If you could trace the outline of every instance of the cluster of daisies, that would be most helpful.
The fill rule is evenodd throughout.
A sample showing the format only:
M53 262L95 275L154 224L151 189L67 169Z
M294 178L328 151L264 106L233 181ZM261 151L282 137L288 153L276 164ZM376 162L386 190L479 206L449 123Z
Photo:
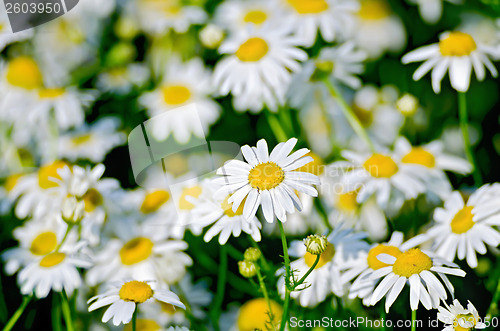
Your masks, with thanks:
M500 183L484 183L471 146L481 136L468 123L466 95L473 81L491 80L499 75L494 62L500 60L500 21L469 11L459 0L409 0L395 7L392 0L240 0L210 1L152 0L106 1L82 1L68 14L34 29L12 34L6 13L0 12L0 218L13 232L0 236L3 274L15 278L25 302L4 329L11 330L24 309L30 309L29 300L53 300L52 309L62 309L52 319L56 330L63 320L69 331L75 324L91 330L113 330L126 323L125 330L286 330L290 317L306 317L311 308L328 306L329 312L343 302L374 306L383 300L387 313L396 301L409 300L408 310L434 309L445 330L485 328L485 314L495 313L494 304L481 315L470 301L465 309L455 297L457 278L481 269L481 255L497 256L500 239ZM459 121L452 121L424 143L420 143L432 121L429 111L438 112L419 91L389 84L374 84L370 69L386 56L394 60L378 74L419 63L412 76L414 81L429 79L429 93L457 97ZM403 18L404 8L419 14L417 23L435 32L409 39ZM446 30L436 31L445 8L461 13ZM399 227L394 220L424 210L427 216L408 226ZM471 188L456 184L470 175L476 184ZM407 39L420 46L406 52ZM500 286L493 295L493 300L500 298ZM233 140L245 141L236 149Z

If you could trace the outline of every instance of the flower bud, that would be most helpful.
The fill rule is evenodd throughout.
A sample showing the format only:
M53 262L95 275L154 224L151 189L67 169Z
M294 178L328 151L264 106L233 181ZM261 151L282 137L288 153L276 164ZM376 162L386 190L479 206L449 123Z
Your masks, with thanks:
M328 242L326 237L321 235L309 235L308 237L304 239L304 243L306 247L307 252L314 255L319 255L323 253L327 247L328 246Z
M408 116L412 116L417 111L418 107L418 102L417 98L410 94L404 94L396 103L396 107L403 115Z
M239 271L241 275L247 278L250 278L256 275L256 268L255 264L251 261L245 260L238 262Z
M252 262L256 262L261 256L261 253L259 249L257 248L250 247L249 249L248 247L244 253L244 259Z
M218 47L222 41L224 37L224 34L222 30L218 27L212 24L209 24L201 30L199 34L199 37L202 44L206 47L210 49L214 49Z
M62 212L62 217L65 222L73 224L78 223L83 219L85 210L85 203L81 200L77 200L75 196L70 196L63 199L61 214Z

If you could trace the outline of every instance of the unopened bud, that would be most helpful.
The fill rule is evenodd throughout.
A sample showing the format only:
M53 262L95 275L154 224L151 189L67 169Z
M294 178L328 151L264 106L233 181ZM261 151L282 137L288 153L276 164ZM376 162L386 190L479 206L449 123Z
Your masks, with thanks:
M77 200L75 196L69 196L63 200L61 213L64 221L71 224L79 223L83 219L85 211L85 202L81 200Z
M244 253L244 259L252 262L256 262L261 256L261 253L259 249L257 248L250 247L249 249L248 247Z
M328 241L326 237L321 235L309 235L308 237L304 239L304 243L306 247L307 252L314 255L319 255L323 253L326 249L328 245Z
M222 41L224 37L224 33L223 33L222 29L221 29L215 25L211 24L209 24L201 30L199 34L200 42L201 40L202 45L210 49L214 49L218 47Z
M256 274L256 268L255 264L251 261L245 260L241 261L239 261L238 264L240 274L245 277L248 278L254 277Z
M396 107L403 115L408 116L414 115L418 108L418 103L419 105L417 98L410 94L404 94L396 103Z

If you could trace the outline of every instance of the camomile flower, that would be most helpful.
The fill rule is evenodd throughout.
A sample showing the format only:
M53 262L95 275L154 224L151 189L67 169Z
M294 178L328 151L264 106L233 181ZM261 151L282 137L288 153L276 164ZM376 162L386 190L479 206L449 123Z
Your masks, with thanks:
M138 63L134 63L121 67L114 67L102 72L98 75L96 84L100 91L116 93L117 94L126 94L133 90L134 87L142 87L149 78L150 77L150 73L148 69L145 65Z
M482 322L477 310L472 303L468 300L467 308L464 308L456 298L451 306L450 306L443 302L444 306L445 307L439 306L437 316L438 320L445 324L443 331L465 330L478 329L482 329L486 328L486 324Z
M500 233L494 226L500 226L500 221L497 214L498 210L498 200L491 196L491 192L496 190L494 186L488 185L484 185L472 194L465 203L462 195L457 191L453 192L445 202L444 208L437 208L434 213L434 220L437 222L423 236L433 240L433 250L440 256L448 260L453 261L456 254L459 260L466 259L468 264L471 268L476 268L478 265L476 253L485 254L487 250L487 246L496 247L500 244Z
M19 41L23 41L32 37L33 35L33 29L30 29L13 33L9 22L8 17L6 12L2 11L0 14L0 52L8 45Z
M267 23L272 22L276 23L276 21L279 17L280 14L275 5L272 1L259 0L253 1L229 0L231 1L224 1L217 7L215 15L215 24L231 31L243 29L248 25L260 26Z
M286 222L286 213L293 213L296 207L300 212L302 205L295 191L303 192L314 197L318 194L313 185L319 185L319 180L317 176L307 172L295 171L300 167L313 161L312 157L304 155L309 152L308 148L303 148L289 155L297 142L297 138L291 138L286 142L278 144L269 155L267 143L263 138L257 142L257 147L244 146L240 149L247 162L236 160L226 162L224 166L217 170L217 174L225 176L215 180L216 184L225 185L221 188L228 191L232 194L227 203L232 203L232 211L236 212L241 205L243 205L243 216L248 220L254 216L259 206L262 205L263 214L267 222L272 223L275 216L282 222Z
M168 111L185 105L194 103L196 105L198 117L201 124L200 128L196 125L197 120L193 121L191 113L186 112L185 117L182 111L178 112L173 116L160 116L152 120L151 132L155 138L161 141L166 139L171 133L179 143L186 143L192 134L196 135L197 137L204 138L204 132L208 132L209 126L215 122L220 116L220 106L209 97L213 90L211 79L211 74L204 66L201 58L194 58L183 64L178 57L172 57L167 64L167 67L164 72L161 84L153 92L148 92L141 96L139 100L142 105L147 108L148 114L150 118Z
M226 95L231 92L234 98L233 103L237 110L242 111L249 109L254 112L260 112L265 105L275 112L279 104L283 104L286 91L291 80L291 71L296 71L300 69L299 61L307 60L307 54L302 50L296 47L299 43L295 38L288 35L287 31L282 28L271 28L265 26L261 28L252 27L236 32L225 40L219 48L219 53L226 54L216 65L213 78L220 95Z
M109 290L103 293L89 299L89 312L111 304L103 315L102 322L105 323L112 319L114 325L126 324L131 321L137 305L152 299L185 309L185 305L181 302L176 294L166 289L157 288L155 282L151 282L133 280L129 281L118 281L109 283Z
M265 299L261 297L251 299L242 304L240 307L230 304L230 310L222 314L221 317L220 324L221 330L236 331L243 331L266 330L271 324L278 328L280 323L283 312L282 306L274 300L270 299L270 308ZM272 313L273 319L270 318L270 313Z
M406 42L406 34L404 25L399 16L394 14L387 0L360 0L361 6L357 14L357 22L354 36L354 40L359 47L367 52L369 58L375 59L378 58L387 51L394 52L398 52L402 50Z
M262 226L260 222L255 215L247 220L243 215L244 203L241 203L237 210L233 212L232 208L232 204L228 202L232 194L222 192L215 194L219 186L210 183L207 188L208 191L206 199L199 199L192 212L195 219L203 226L210 226L203 238L207 243L214 237L219 235L219 244L224 245L231 235L238 238L242 231L247 233L257 242L261 240L260 230Z
M374 305L386 295L385 308L387 313L401 292L405 284L409 283L410 289L410 304L411 310L417 310L420 302L428 310L437 308L442 300L447 300L447 295L443 282L451 294L455 293L453 287L446 275L451 275L464 277L466 273L455 264L438 258L431 257L430 253L424 252L418 248L412 248L396 256L384 253L377 255L377 259L381 262L387 265L371 273L370 278L375 279L383 278L373 292L370 304ZM434 275L436 274L441 278L441 281Z
M328 295L332 293L337 296L342 296L344 293L344 285L341 281L341 266L348 260L354 258L363 250L368 250L368 245L363 239L367 236L362 232L357 233L350 229L344 229L340 226L334 229L332 233L328 236L328 244L324 252L320 254L320 259L314 270L310 274L305 281L305 285L301 285L296 291L291 292L291 297L297 300L300 305L304 307L313 307L325 300ZM290 244L289 253L292 257L298 257L299 259L292 261L290 265L291 269L294 270L294 276L297 280L301 279L314 263L317 256L307 252L303 241L294 241ZM284 297L285 291L284 269L282 268L276 273L280 276L277 284L279 293Z
M456 90L460 92L466 92L469 88L472 70L474 70L477 78L480 81L484 80L486 76L485 66L493 77L497 77L498 73L490 58L498 55L489 47L484 47L480 42L475 40L471 35L461 31L443 32L439 38L439 42L418 48L408 53L401 58L404 64L415 62L425 61L413 74L413 80L419 80L432 69L431 75L432 87L435 93L439 93L441 89L441 82L447 71L449 71L451 86Z
M355 28L355 19L354 15L359 8L359 4L357 1L345 0L280 0L283 8L283 24L290 28L293 33L303 46L311 48L315 42L319 30L323 39L328 42L332 42L337 39L346 39Z
M120 119L113 117L105 117L89 125L85 124L72 131L61 134L58 139L58 153L59 157L67 159L73 162L77 160L86 159L96 163L102 162L107 154L115 147L124 143L126 137L124 133L117 130L120 125Z
M429 24L434 24L441 18L443 10L443 0L409 0L409 2L418 6L419 11L420 15L425 22ZM460 4L463 2L460 0L446 0L455 4Z

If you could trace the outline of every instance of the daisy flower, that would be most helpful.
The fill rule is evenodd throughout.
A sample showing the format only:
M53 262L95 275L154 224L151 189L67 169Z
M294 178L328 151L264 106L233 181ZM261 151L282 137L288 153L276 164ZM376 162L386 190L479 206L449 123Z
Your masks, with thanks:
M108 305L111 305L103 315L102 322L105 323L112 319L115 326L122 324L126 324L130 322L135 311L137 305L152 299L170 304L174 306L186 309L185 305L180 301L177 295L170 291L165 289L157 288L154 282L149 282L133 280L129 281L119 281L108 284L110 289L103 293L89 299L87 303L90 304L88 311L92 311Z
M420 15L425 22L429 24L435 24L441 18L443 10L443 0L409 0L409 2L418 6L419 11ZM455 4L460 4L463 2L460 0L446 0Z
M475 40L471 35L460 31L444 32L439 36L440 42L418 48L408 53L401 58L404 64L415 62L425 61L413 74L413 80L419 80L427 73L432 70L431 77L432 83L432 87L435 93L439 93L441 89L441 82L447 71L449 71L451 86L456 90L460 92L466 92L469 88L472 68L474 69L477 79L480 81L484 80L486 75L485 67L489 70L493 77L497 77L498 73L490 58L498 55L489 47L484 47L480 42Z
M383 278L373 292L370 305L374 305L386 295L385 309L387 313L407 282L409 282L410 290L410 304L411 310L417 310L420 301L427 310L438 308L441 300L447 300L447 294L442 281L452 295L454 293L454 289L446 274L463 277L467 274L455 264L438 258L432 257L418 248L412 248L396 256L384 253L377 255L377 259L381 262L387 265L373 272L369 277L375 279ZM441 281L434 275L436 274L441 278Z
M236 212L241 205L243 205L243 216L248 220L254 216L259 206L262 205L263 214L267 222L272 223L275 216L282 222L286 222L286 213L293 213L296 207L299 211L303 208L295 190L316 197L318 193L313 186L320 184L317 176L307 172L295 171L300 167L313 161L311 156L303 156L309 152L308 148L303 148L289 155L297 142L297 138L291 138L286 142L278 144L269 155L267 143L263 138L257 142L257 147L244 146L240 149L247 162L236 160L229 161L222 167L217 170L217 174L225 176L214 180L218 184L223 185L222 189L229 191L232 194L227 203L232 203L232 211Z
M297 300L300 305L304 307L312 307L325 300L330 293L341 297L344 293L344 285L341 281L341 266L348 260L357 256L362 251L368 249L368 245L363 239L367 236L362 232L357 233L350 229L343 229L339 225L328 237L328 245L325 251L320 255L320 259L314 270L310 274L306 280L305 286L301 285L297 291L291 292L291 297ZM294 241L290 244L289 255L300 258L291 262L290 266L294 273L294 277L298 280L302 278L314 263L317 256L307 252L303 241ZM280 269L277 273L280 277L277 284L279 293L284 297L285 289L284 269Z
M100 91L109 92L120 94L126 94L133 90L136 87L141 88L150 77L150 73L147 67L139 63L133 63L126 66L111 68L100 73L97 79L96 85Z
M296 71L300 69L299 61L307 60L307 54L302 50L296 47L299 43L295 38L288 35L287 31L283 29L264 27L258 29L250 27L246 29L236 32L223 42L219 49L219 53L228 55L221 59L217 64L214 71L214 82L220 94L225 95L231 92L234 98L233 103L236 109L242 111L249 109L254 112L260 111L265 105L275 112L279 104L283 104L286 91L291 80L291 71Z
M437 316L439 321L445 324L443 331L466 330L471 330L482 329L486 328L486 324L482 323L479 315L476 309L473 304L469 300L468 303L467 308L464 308L456 298L452 305L448 306L445 301L443 302L445 307L439 306Z
M303 46L310 47L314 45L319 30L323 39L328 42L332 42L337 39L344 39L349 36L352 31L355 27L355 14L359 7L359 2L350 0L280 0L284 12L283 23L290 28L292 32L298 39Z
M204 138L204 132L208 132L209 126L215 122L220 116L220 106L209 97L213 90L211 79L211 74L204 66L201 58L194 58L183 64L178 57L169 58L160 86L153 91L146 93L140 97L139 101L148 111L148 115L151 117L167 112L173 109L178 109L174 116L160 116L151 121L151 131L154 137L160 141L165 140L171 133L179 143L186 143L192 134L196 135L197 137ZM197 113L199 119L193 120L191 112L182 112L180 107L194 103L199 110ZM194 125L201 122L201 127Z
M272 1L259 0L250 2L238 0L232 0L228 1L224 1L217 7L215 15L215 24L231 31L234 31L244 29L248 24L259 26L271 22L275 23L279 16L279 14L275 5Z
M496 247L500 244L500 232L494 227L500 225L500 219L498 216L498 198L491 196L491 193L497 191L498 187L488 185L484 185L472 194L465 203L462 195L457 191L453 192L445 202L444 208L437 208L434 213L435 225L428 230L423 236L433 240L433 250L440 256L452 262L456 254L459 260L466 259L468 264L471 268L476 268L478 264L476 253L485 254L487 250L487 246Z

